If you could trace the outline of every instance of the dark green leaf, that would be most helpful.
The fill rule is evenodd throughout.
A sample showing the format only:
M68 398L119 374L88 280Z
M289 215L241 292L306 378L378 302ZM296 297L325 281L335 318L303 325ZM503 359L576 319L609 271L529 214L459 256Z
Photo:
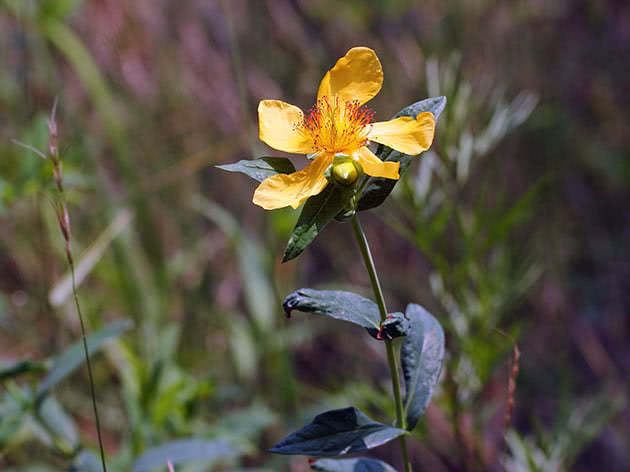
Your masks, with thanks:
M0 370L0 381L4 381L6 380L25 373L38 373L46 370L45 363L41 362L33 361L27 359L27 360L20 361L10 366Z
M384 462L378 460L365 458L353 458L351 459L321 459L311 464L311 468L316 471L325 472L397 472L394 468Z
M359 199L357 209L360 211L367 210L378 206L383 203L386 198L391 192L398 181L393 179L377 178L368 177L364 185L363 190ZM423 112L430 112L435 116L436 123L446 104L446 97L439 97L429 98L415 103L405 108L393 117L412 116L414 117ZM401 153L383 145L379 145L376 150L376 154L382 161L400 162L400 172L401 177L407 170L411 162L416 156L412 156Z
M407 429L412 430L428 404L439 378L444 358L444 333L440 324L430 313L420 306L415 304L408 304L406 314L410 324L409 330L402 343L401 350L401 364L406 386L406 394L404 402L404 409L406 416Z
M159 467L162 468L166 467L168 460L174 465L197 461L211 462L216 460L229 458L237 456L237 452L228 442L217 440L205 440L193 438L173 441L154 448L150 449L137 459L133 466L133 472L146 472Z
M352 195L352 189L344 188L339 186L327 185L327 187L319 194L308 199L305 204L296 225L290 238L284 255L283 262L286 262L300 255L304 250L336 215L344 209Z
M36 393L36 401L40 402L47 393L62 380L76 370L85 361L85 357L82 340L79 340L54 359L52 369L39 384ZM111 339L120 336L123 332L131 327L132 323L128 320L121 320L111 324L97 332L91 334L87 336L88 351L91 354L101 349L106 342Z
M297 431L275 445L269 452L284 454L293 454L323 456L333 456L356 452L374 448L386 443L406 433L404 430L384 425L371 419L356 407L348 407L342 409L332 410L316 416L312 423Z
M231 164L217 165L218 168L231 172L239 172L245 174L259 182L261 182L269 177L280 173L285 174L296 172L294 165L288 158L280 157L264 157L256 160L242 160Z
M304 312L327 316L352 323L378 331L380 327L380 318L378 306L372 301L359 295L350 292L340 291L316 290L308 288L304 288L293 292L284 299L283 306L288 317L293 309Z

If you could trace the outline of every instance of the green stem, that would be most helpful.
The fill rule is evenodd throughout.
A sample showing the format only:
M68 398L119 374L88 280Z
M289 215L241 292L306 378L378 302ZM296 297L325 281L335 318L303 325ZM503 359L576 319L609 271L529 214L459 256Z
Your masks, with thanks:
M90 358L89 354L83 317L79 302L76 285L76 281L74 263L68 243L66 247L66 254L71 271L73 296L80 323L83 346L88 372L92 405L94 414L101 459L103 472L107 472L104 448L101 433L100 423L97 405L95 395L95 390Z
M385 321L387 315L387 311L383 294L374 263L366 237L361 226L357 215L355 214L351 220L355 236L360 249L367 269L369 274L374 294L380 313L381 321ZM396 412L397 426L406 430L406 423L403 411L403 403L401 393L399 371L392 340L384 340L386 349L394 396ZM405 436L400 436L400 445L404 463L404 472L411 472L411 466L408 457Z

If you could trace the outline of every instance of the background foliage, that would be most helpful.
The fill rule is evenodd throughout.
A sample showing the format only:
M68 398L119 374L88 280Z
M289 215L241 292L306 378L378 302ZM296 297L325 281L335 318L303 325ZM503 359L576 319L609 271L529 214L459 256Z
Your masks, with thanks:
M434 145L411 169L386 204L363 217L392 311L401 311L409 299L429 307L445 327L448 360L440 387L415 433L411 454L417 470L561 470L627 470L630 466L626 382L629 372L629 269L630 125L627 66L630 62L630 7L622 1L373 1L291 0L243 1L1 0L0 5L0 211L0 468L11 470L89 470L95 441L85 371L61 379L40 404L37 392L57 357L77 339L78 331L53 206L49 163L10 143L12 137L44 150L47 140L46 117L58 95L61 144L81 284L80 295L93 332L127 318L134 323L118 341L104 344L94 365L111 468L123 470L156 445L183 438L211 441L221 463L194 469L308 470L306 460L271 457L262 451L322 410L355 404L372 417L389 409L387 367L379 345L357 328L342 329L304 314L284 320L280 301L297 287L348 288L367 294L368 281L346 224L331 223L300 259L281 265L282 252L297 216L291 211L264 212L251 204L252 182L211 166L270 154L257 139L256 104L262 98L276 98L310 108L321 76L350 46L365 45L377 50L385 71L384 89L371 104L380 120L389 118L406 105L427 96L448 96ZM502 440L512 338L518 338L521 355L515 410L506 443ZM377 455L395 465L396 454L386 445Z

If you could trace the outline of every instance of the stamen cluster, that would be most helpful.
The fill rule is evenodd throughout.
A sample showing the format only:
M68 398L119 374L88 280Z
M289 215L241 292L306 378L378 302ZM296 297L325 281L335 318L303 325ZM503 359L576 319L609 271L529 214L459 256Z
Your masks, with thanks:
M367 137L369 130L369 125L373 122L374 112L365 106L361 106L357 101L347 102L342 100L338 97L328 97L324 96L308 111L302 123L297 125L298 131L311 139L316 150L336 153L358 149L367 144Z

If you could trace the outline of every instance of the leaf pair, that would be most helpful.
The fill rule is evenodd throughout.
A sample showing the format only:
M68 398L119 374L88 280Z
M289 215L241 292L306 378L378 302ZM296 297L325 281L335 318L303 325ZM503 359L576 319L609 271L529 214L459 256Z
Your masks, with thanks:
M329 185L321 193L307 200L289 241L282 262L288 261L300 255L334 217L342 219L346 216L345 207L355 189ZM243 173L260 182L268 177L281 173L289 174L295 172L295 167L288 158L265 157L257 160L244 160L231 164L216 166L226 171ZM358 189L358 200L357 207L359 211L370 209L381 205L396 185L397 180L365 176ZM405 116L416 116L423 112L431 112L437 121L446 104L446 97L434 97L417 102L400 111L394 118ZM400 162L400 176L404 174L415 156L406 155L380 144L375 153L382 161L395 162Z
M294 454L318 456L334 456L372 449L388 442L406 433L404 430L379 423L371 419L356 407L348 407L326 412L316 416L312 422L289 436L275 445L269 452L284 454Z
M407 392L404 400L405 428L411 432L426 408L439 379L444 357L444 334L440 324L428 311L416 304L408 304L405 314L393 314L391 324L403 338L400 352L402 369ZM272 448L270 452L324 456L345 454L373 448L404 434L405 430L386 426L372 420L355 407L340 409L318 415L313 422L289 436ZM287 296L283 304L285 310L289 315L293 309L353 323L382 334L388 321L381 323L378 308L374 302L351 292L337 291L321 291L305 288L296 291ZM322 468L317 470L354 470L350 469ZM364 470L389 470L368 468Z

